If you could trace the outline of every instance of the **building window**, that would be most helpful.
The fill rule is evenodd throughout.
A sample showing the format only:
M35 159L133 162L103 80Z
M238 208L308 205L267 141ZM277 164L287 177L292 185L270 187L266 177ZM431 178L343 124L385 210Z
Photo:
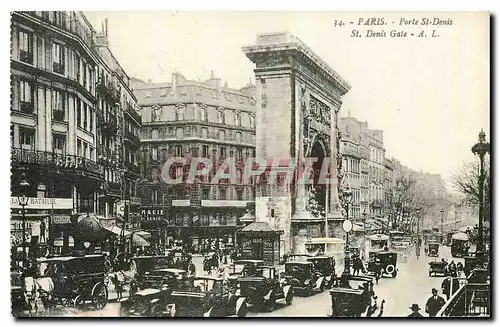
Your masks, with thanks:
M202 153L203 157L208 158L209 156L209 147L207 145L203 145L202 148Z
M76 100L77 104L76 110L77 118L77 126L80 127L81 127L81 102L80 100Z
M19 31L19 43L20 57L20 61L31 64L33 64L33 34L28 32L23 31Z
M86 142L82 142L83 144L82 156L86 158L88 158L88 144Z
M176 138L178 139L182 139L184 137L184 133L182 132L184 132L183 128L177 128L176 131Z
M235 115L235 125L239 127L241 127L241 114L237 113Z
M21 80L19 82L19 95L20 111L25 113L32 114L33 114L34 110L34 90L33 85L25 81Z
M83 115L83 127L86 131L88 127L88 116L87 118L88 113L88 109L87 104L84 104L83 110L84 108Z
M151 159L154 160L158 160L158 151L157 147L151 147Z
M152 139L156 140L157 138L158 140L158 129L152 129Z
M224 141L225 139L225 131L223 130L219 130L219 140Z
M82 142L79 138L77 141L77 155L81 157L82 155Z
M219 110L218 113L218 123L221 124L225 124L225 116L223 110Z
M255 117L252 115L250 115L250 127L253 128L255 127Z
M161 108L156 106L154 107L153 107L151 112L152 116L151 120L154 121L160 121L161 111L160 112Z
M185 108L183 107L179 107L178 109L177 107L176 116L176 120L184 120Z
M206 122L207 120L207 113L205 108L201 108L200 111L200 117L201 121Z
M176 156L180 157L183 155L182 151L183 153L182 149L182 145L176 145L175 152Z
M227 190L222 188L220 188L219 192L219 196L220 200L226 200L227 198Z
M35 131L32 129L24 128L20 127L19 129L20 141L21 149L34 150L35 142Z
M242 201L243 199L243 190L236 190L237 198L237 200Z
M220 147L220 156L222 157L226 157L226 147Z
M207 200L211 199L210 198L210 188L203 188L202 190L203 194L202 195L202 199Z
M64 46L61 45L57 43L53 43L53 72L60 74L64 74L65 70L65 65L64 67L65 59L65 51Z
M90 107L89 109L89 131L92 132L93 132L93 111Z
M242 160L243 158L243 154L242 149L237 149L236 152L236 160Z
M66 150L66 135L53 133L53 151L54 153L65 154Z
M153 190L151 194L151 200L153 204L157 204L158 202L158 192L157 190Z
M236 142L239 143L241 142L241 132L236 132Z
M208 129L206 128L202 128L202 135L201 135L203 139L208 139Z

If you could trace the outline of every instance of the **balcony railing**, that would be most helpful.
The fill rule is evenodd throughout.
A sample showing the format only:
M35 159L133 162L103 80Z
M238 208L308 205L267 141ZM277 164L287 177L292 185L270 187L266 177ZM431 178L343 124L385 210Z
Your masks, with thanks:
M137 112L132 106L127 104L126 111L131 117L140 123L141 123L142 119L140 115Z
M445 304L438 313L437 316L444 317L486 317L490 316L490 308L491 302L490 285L487 283L467 283L460 288Z
M63 63L53 62L53 71L56 73L63 75L65 72L65 65Z
M33 54L32 52L28 52L23 50L20 50L20 59L21 61L26 63L33 64Z
M133 133L129 131L126 131L125 134L125 140L127 140L134 144L134 145L139 146L140 146L140 140L138 136L137 136Z
M32 102L21 101L20 104L20 111L24 113L31 114L33 114L34 110L34 107Z
M113 136L117 134L118 129L118 125L116 120L116 116L112 115L108 115L108 116L109 117L105 118L99 114L98 119L98 126L105 135Z
M93 174L102 177L103 173L103 166L89 159L80 156L60 154L43 151L29 150L17 148L11 148L11 160L13 164L36 164L50 167L81 171Z
M119 102L120 100L120 93L115 83L108 81L106 82L101 76L96 84L96 89L99 93L100 92L106 96L113 102Z

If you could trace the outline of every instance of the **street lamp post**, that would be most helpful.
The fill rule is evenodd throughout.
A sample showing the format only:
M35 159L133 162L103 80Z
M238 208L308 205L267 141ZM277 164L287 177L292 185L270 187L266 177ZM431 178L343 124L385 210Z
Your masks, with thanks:
M444 216L445 210L443 209L442 208L440 212L441 214L441 227L440 229L442 235L444 232Z
M25 208L28 203L29 198L25 195L25 191L30 185L26 179L26 174L23 172L21 175L21 180L20 185L22 192L20 196L18 196L18 201L22 208L22 233L23 247L23 251L25 258L26 260L28 256L26 244L26 217Z
M472 150L473 154L478 155L480 160L480 174L478 183L479 189L478 191L479 195L479 210L478 237L479 239L477 244L476 253L481 256L484 250L483 237L483 231L484 197L484 159L485 155L490 152L490 145L485 139L486 135L482 129L479 135L479 142L474 145L471 150Z
M420 238L420 215L421 209L422 208L418 207L416 209L416 231L417 239Z
M352 193L348 188L343 194L345 200L346 208L346 219L343 224L343 229L346 233L345 253L344 264L344 274L350 275L350 268L349 247L349 233L352 229L352 223L349 219L349 205L352 197Z

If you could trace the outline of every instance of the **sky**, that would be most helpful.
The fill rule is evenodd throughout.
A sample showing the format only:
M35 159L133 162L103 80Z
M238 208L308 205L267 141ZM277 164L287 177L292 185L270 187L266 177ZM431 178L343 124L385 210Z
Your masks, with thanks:
M108 32L111 50L129 76L157 82L169 82L173 71L181 72L187 79L206 80L212 71L232 88L241 88L251 79L254 83L253 64L241 50L242 46L254 44L259 33L287 31L303 41L347 81L353 87L344 97L340 116L351 116L368 122L369 128L383 130L386 156L396 158L409 168L441 174L450 188L450 178L464 162L475 160L470 148L477 142L479 132L482 127L490 140L490 84L489 17L480 13L440 13L436 15L416 13L290 12L84 12L97 31L108 17ZM351 38L351 30L358 29L363 36L368 29L381 30L380 26L357 26L358 18L381 17L390 25L383 27L388 33L393 30L417 34L424 29L420 26L399 26L400 19L451 18L453 25L426 27L425 32L429 36L435 28L438 38ZM341 27L335 26L335 20L355 23Z

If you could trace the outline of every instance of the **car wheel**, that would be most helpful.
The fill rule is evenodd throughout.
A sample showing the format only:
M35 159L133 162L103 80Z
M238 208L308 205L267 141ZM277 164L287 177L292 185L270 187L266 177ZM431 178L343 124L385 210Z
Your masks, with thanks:
M291 305L293 301L294 296L292 291L290 291L287 295L286 299L285 300L285 301L287 305Z
M394 279L397 275L397 270L394 270L393 274L392 272L392 276Z
M275 297L274 294L271 294L270 298L265 303L265 308L267 312L271 312L275 309L276 303Z
M428 276L429 275L430 278L432 276L432 274L429 270Z
M320 292L323 292L325 288L325 282L322 282L320 286Z

